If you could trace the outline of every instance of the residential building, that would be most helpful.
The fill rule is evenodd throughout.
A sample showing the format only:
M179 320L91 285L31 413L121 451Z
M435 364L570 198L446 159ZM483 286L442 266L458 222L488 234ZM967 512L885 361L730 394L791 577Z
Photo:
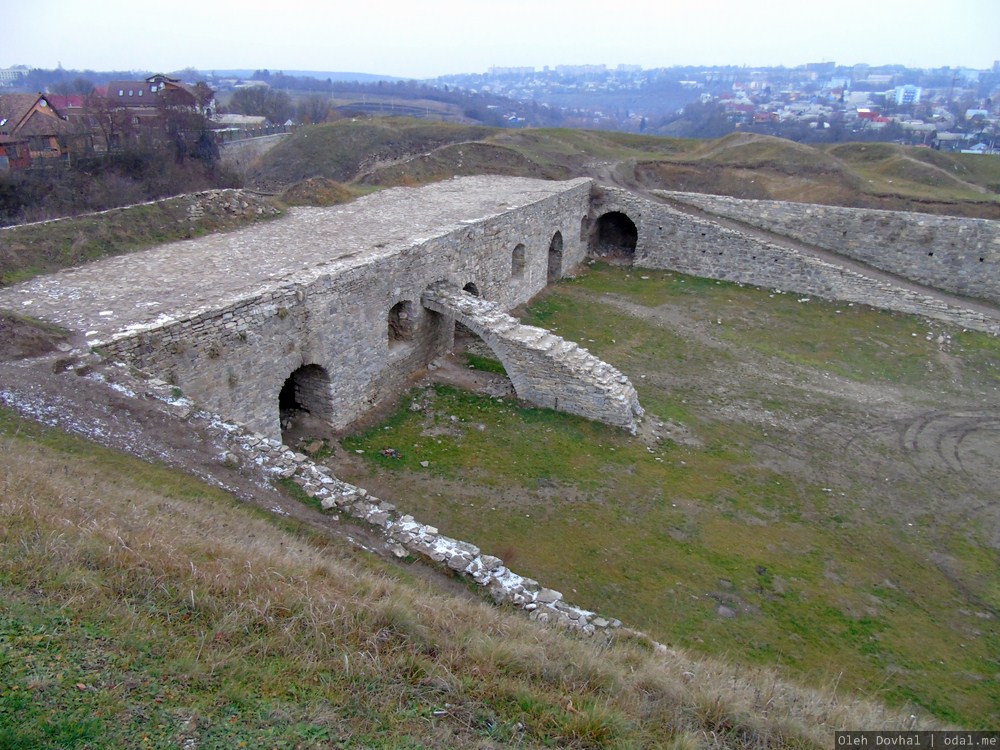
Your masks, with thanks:
M125 142L137 140L153 143L159 143L168 140L183 140L183 134L202 122L201 116L211 116L213 109L213 91L204 85L193 86L161 74L157 74L142 80L118 80L109 82L106 88L99 89L91 100L90 113L102 134L107 150L117 149Z
M65 159L68 154L66 141L72 132L66 120L52 104L47 96L42 94L0 94L0 167L2 171L24 169L42 164L49 160Z
M910 105L919 103L921 98L922 88L911 84L895 87L894 100L897 105Z
M23 67L12 67L10 68L0 68L0 88L12 86L16 85L28 70Z

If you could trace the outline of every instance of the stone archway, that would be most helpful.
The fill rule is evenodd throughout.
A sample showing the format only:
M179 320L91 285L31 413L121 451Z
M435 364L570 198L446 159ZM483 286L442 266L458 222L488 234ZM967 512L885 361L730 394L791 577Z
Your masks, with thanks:
M463 287L463 291L467 292L472 295L476 297L480 297L482 296L477 285L473 282L469 282Z
M283 384L278 395L279 418L282 430L286 430L297 420L304 416L326 423L332 422L333 409L332 381L326 369L316 364L302 365L290 374Z
M595 257L617 264L629 265L633 264L638 238L638 231L634 222L624 213L617 211L613 211L602 215L598 220L596 228L595 245L592 249Z
M547 281L551 283L558 280L562 277L563 267L563 238L560 231L556 231L551 239L548 251L548 262Z

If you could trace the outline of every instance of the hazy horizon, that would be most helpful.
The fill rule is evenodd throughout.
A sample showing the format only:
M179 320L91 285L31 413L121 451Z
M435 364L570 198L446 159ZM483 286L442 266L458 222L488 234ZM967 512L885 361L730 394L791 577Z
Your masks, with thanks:
M377 2L366 4L291 2L279 7L256 0L211 3L175 0L166 14L123 0L105 0L98 6L78 0L38 0L31 4L14 4L5 11L5 25L18 31L5 40L0 67L22 64L40 68L172 71L191 67L202 71L244 69L351 72L419 79L465 73L484 73L492 66L506 67L599 64L633 64L648 68L680 66L795 66L820 62L879 65L897 64L915 68L990 68L1000 57L1000 4L994 0L954 0L944 9L925 0L844 0L825 6L778 0L765 6L732 0L703 0L696 4L623 0L613 6L591 0L507 0L502 6L482 0L426 0L422 3Z

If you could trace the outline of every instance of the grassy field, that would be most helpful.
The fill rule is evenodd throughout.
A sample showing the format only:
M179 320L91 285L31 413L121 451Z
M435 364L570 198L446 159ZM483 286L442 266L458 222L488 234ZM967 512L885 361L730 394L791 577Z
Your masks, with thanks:
M326 535L237 502L224 492L183 475L35 425L0 409L0 746L7 750L182 748L225 750L242 747L299 749L366 748L806 748L831 746L834 728L934 726L833 689L817 691L796 687L763 668L748 669L677 653L655 654L646 642L622 633L610 640L586 640L531 623L523 616L481 603L471 593L446 593L425 575L331 541Z
M351 479L397 502L418 517L510 561L512 566L565 592L570 600L622 619L666 642L747 665L773 665L812 684L834 684L899 706L916 705L942 719L971 727L1000 726L1000 595L995 514L975 510L992 505L999 458L987 426L981 465L975 465L975 429L967 436L964 471L951 467L930 443L902 451L897 441L908 413L985 411L993 415L1000 378L1000 346L993 337L930 326L924 320L666 273L596 267L576 280L559 283L527 310L527 319L581 343L631 376L646 410L687 429L655 449L608 426L442 386L427 386L412 393L388 422L343 441L344 452L366 451ZM403 458L384 459L378 450L395 447Z

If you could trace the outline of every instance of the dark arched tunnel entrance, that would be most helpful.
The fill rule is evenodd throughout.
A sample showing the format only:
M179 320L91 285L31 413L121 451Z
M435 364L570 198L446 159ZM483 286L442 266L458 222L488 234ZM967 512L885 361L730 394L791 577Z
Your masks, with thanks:
M638 231L634 222L625 214L615 211L604 214L598 219L592 252L595 257L615 264L630 265L634 260L638 237Z
M332 392L331 380L327 371L319 365L311 364L300 367L291 373L282 386L278 395L279 417L282 431L287 430L304 419L317 420L321 423L329 423L333 415Z

